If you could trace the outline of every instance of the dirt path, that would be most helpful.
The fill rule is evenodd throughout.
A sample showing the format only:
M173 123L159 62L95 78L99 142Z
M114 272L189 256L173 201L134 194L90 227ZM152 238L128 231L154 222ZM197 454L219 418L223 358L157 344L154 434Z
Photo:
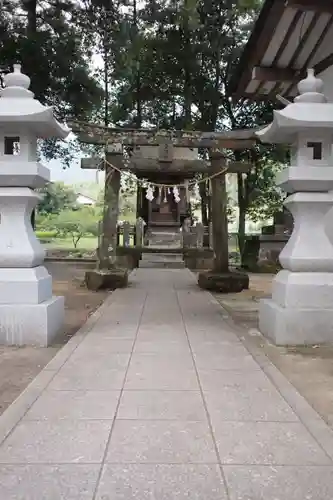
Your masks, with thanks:
M107 294L103 292L91 292L82 286L85 271L87 265L71 263L47 263L46 266L52 275L54 294L65 296L65 321L64 330L52 347L45 348L23 347L8 347L0 346L0 415L11 404L64 344L85 322L90 315L103 301Z
M295 347L284 348L274 346L258 333L258 308L260 298L269 297L271 293L271 286L273 275L259 274L253 274L250 278L250 289L237 294L224 295L220 294L214 294L221 304L229 313L237 324L245 326L247 339L257 345L308 401L325 420L329 425L333 426L333 346Z

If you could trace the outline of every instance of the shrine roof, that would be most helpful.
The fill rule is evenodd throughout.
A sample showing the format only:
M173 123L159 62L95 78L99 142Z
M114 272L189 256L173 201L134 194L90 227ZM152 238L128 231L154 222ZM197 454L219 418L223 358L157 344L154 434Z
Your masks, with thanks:
M326 69L333 65L333 2L329 0L265 0L252 32L229 84L228 93L238 98L250 98L254 99L275 98L276 94L289 98L297 95L296 84L304 75L308 67L314 68L316 74L320 74Z
M53 113L53 107L43 106L38 100L34 98L34 94L29 90L30 80L26 75L22 74L19 65L14 65L14 72L9 74L4 77L5 87L0 90L0 125L11 124L20 124L29 125L29 127L39 138L58 137L64 139L69 134L70 130L67 126L63 125L56 120Z

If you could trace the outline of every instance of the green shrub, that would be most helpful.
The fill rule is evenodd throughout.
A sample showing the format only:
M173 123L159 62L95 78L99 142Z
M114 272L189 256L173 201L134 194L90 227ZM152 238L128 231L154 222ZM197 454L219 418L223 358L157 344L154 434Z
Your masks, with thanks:
M57 231L53 230L47 231L37 230L35 233L37 238L45 240L46 239L51 239L57 237Z

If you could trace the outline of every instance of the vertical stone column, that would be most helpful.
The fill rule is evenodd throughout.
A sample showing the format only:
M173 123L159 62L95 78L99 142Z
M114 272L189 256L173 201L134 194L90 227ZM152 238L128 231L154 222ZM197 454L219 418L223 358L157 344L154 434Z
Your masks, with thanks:
M104 288L112 289L125 287L128 283L128 269L121 269L117 267L117 225L119 209L119 195L121 179L119 168L122 161L122 155L118 153L106 153L105 178L104 207L103 216L103 220L101 225L102 231L100 238L100 245L97 251L97 269L86 272L85 278L87 287L92 290L98 290ZM113 162L117 168L112 168Z
M108 163L112 164L112 155L108 154L106 157L107 162L105 168L105 180L104 201L104 205L102 227L101 244L99 250L99 260L98 265L99 269L109 269L116 268L117 226L119 207L119 196L121 176L119 171L111 167Z
M217 273L227 273L229 270L228 245L228 234L227 211L227 195L225 174L220 174L220 175L213 177L211 181L212 193L212 231L214 255L214 266L213 271ZM225 165L225 160L221 152L212 152L211 157L211 175L218 174Z
M225 174L220 172L226 165L226 161L221 152L217 151L211 151L211 175L218 174L213 177L211 181L212 191L212 234L214 255L213 268L211 271L199 273L198 283L201 288L216 291L222 293L237 293L249 287L249 279L247 274L235 271L229 269L228 238L227 207L227 195Z

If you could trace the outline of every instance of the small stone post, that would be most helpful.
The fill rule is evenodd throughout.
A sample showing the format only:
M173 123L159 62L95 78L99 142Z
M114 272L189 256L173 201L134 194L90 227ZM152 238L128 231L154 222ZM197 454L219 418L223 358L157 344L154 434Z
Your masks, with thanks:
M199 248L203 248L204 236L204 227L202 223L197 223L195 227L196 235L196 247Z
M213 247L213 227L212 222L209 222L208 231L209 229L209 248L212 249Z
M125 221L123 225L123 246L125 247L129 247L130 245L130 238L131 226L129 222L127 221Z
M136 222L135 228L136 234L136 246L141 248L143 245L144 227L144 222L142 218L140 217L139 217Z
M20 65L14 65L14 72L6 75L4 79L5 88L0 91L0 273L0 343L10 345L31 345L48 346L62 328L64 320L64 297L52 297L52 279L43 265L44 261L45 251L36 237L31 224L31 214L39 200L39 195L33 189L45 186L50 178L50 171L37 160L37 138L57 137L64 139L71 130L56 121L52 112L52 108L43 106L29 89L30 78L22 73Z

